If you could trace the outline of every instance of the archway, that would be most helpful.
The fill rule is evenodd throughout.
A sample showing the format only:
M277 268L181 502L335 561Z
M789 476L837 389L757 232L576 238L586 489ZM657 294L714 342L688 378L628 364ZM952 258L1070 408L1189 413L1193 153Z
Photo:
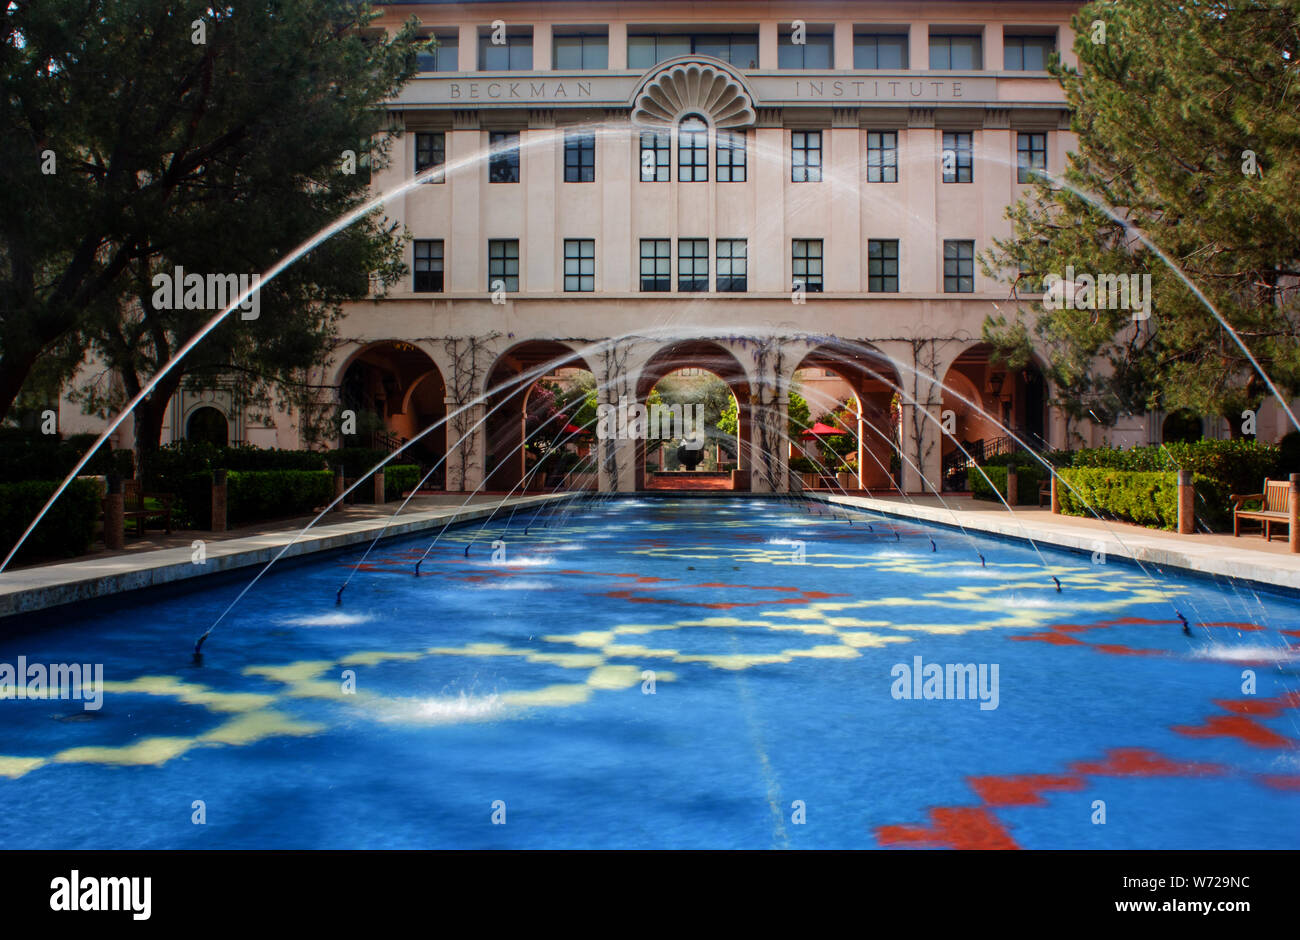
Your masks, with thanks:
M229 421L219 409L209 406L201 406L192 411L186 423L186 440L207 442L221 449L229 445Z
M446 390L443 376L430 356L416 345L403 341L385 341L366 346L353 354L340 371L340 409L352 412L354 423L345 423L340 446L370 447L393 451L446 417ZM441 487L445 469L439 463L446 452L446 427L440 426L406 449L398 461L418 462L428 467L439 466L427 486Z
M1163 443L1188 443L1202 440L1204 429L1202 419L1189 409L1181 409L1171 413L1163 420L1161 430L1161 439Z

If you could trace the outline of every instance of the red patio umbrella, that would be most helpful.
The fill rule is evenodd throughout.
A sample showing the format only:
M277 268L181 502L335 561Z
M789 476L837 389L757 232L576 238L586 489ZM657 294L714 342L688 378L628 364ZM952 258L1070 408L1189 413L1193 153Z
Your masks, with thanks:
M821 422L816 422L813 427L807 429L801 433L801 437L806 438L837 435L848 433L842 429L827 425Z

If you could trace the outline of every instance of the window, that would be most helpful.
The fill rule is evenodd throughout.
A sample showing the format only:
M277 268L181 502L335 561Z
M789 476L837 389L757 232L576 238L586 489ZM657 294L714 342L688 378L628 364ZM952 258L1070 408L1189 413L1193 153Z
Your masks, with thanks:
M1034 171L1041 171L1046 169L1046 133L1030 133L1022 132L1017 134L1017 183L1030 183L1035 175Z
M820 182L822 178L822 136L821 131L791 131L792 149L792 182Z
M854 35L854 69L892 69L899 70L908 68L908 36L904 34L892 34L860 33Z
M752 69L757 68L758 54L758 32L740 33L692 34L629 34L628 39L628 69L645 69L668 59L689 54L706 55L721 59L739 68Z
M701 292L708 291L709 283L709 256L707 239L678 239L678 290L688 292Z
M520 178L519 153L519 132L489 132L490 157L489 164L489 183L518 183Z
M493 43L491 31L480 32L478 66L480 71L506 71L531 70L533 66L531 29L527 32L509 33L504 37L505 42L500 44Z
M1050 35L1007 35L1004 39L1004 69L1009 70L1042 71L1046 70L1049 58L1055 50L1055 37Z
M595 256L594 239L565 239L564 244L564 291L594 292Z
M717 274L717 291L722 292L745 292L747 288L747 241L743 239L717 239L716 244Z
M868 240L868 292L899 292L899 240L873 240Z
M948 293L973 293L973 276L974 242L969 240L944 240L944 291Z
M519 241L515 239L489 240L488 289L493 292L500 290L511 292L517 292L519 288Z
M442 292L444 288L444 242L440 240L415 240L414 245L414 279L413 288L415 292Z
M564 182L593 182L595 177L595 156L594 135L593 131L577 130L566 130L564 137Z
M572 33L556 33L553 37L553 67L557 70L584 70L608 68L608 41L607 34L582 32Z
M973 178L973 148L971 132L943 132L942 167L942 179L944 183L971 183Z
M936 70L982 70L982 48L981 37L977 35L931 35L929 40L930 52L930 68Z
M707 181L709 168L708 151L708 127L700 117L689 116L680 123L678 130L678 182L690 182Z
M670 135L664 131L642 131L640 135L640 152L641 182L667 182L670 177Z
M415 157L415 170L417 175L422 172L431 168L441 168L445 163L445 132L420 132L415 135L416 144ZM430 175L426 182L435 183L440 183L444 181L444 174L440 169Z
M671 252L669 239L640 239L640 290L645 292L671 291Z
M423 38L434 38L436 42L436 47L422 51L417 54L417 66L419 72L453 72L458 70L458 35L454 32L448 33L435 33Z
M744 131L731 131L719 130L717 134L716 152L717 178L718 182L746 182L746 135Z
M823 288L823 240L794 239L792 243L792 271L793 289L798 290L802 288L805 292L821 292Z
M867 137L867 182L872 183L894 183L898 182L897 131L869 131Z
M781 27L778 51L778 68L783 69L831 69L833 65L833 33L805 34L803 44L792 43L792 33L789 27Z

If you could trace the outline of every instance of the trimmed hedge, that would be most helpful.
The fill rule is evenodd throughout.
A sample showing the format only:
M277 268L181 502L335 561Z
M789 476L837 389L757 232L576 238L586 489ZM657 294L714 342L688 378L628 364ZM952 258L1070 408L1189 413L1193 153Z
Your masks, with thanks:
M1188 443L1177 443L1128 449L1110 448L1095 448L1076 451L1071 466L1075 468L1093 468L1143 472L1167 472L1182 469L1220 481L1232 492L1242 493L1257 492L1265 478L1281 478L1282 451L1277 445L1259 442L1252 439L1234 440L1205 440Z
M423 476L419 466L407 464L394 465L390 464L384 468L385 480L385 497L387 501L400 500L405 492L413 490Z
M18 428L0 429L0 483L62 480L76 465L96 439L98 435L88 434L71 435L66 439ZM124 479L132 478L134 472L132 451L128 450L110 450L107 445L95 454L81 472L82 476L115 474Z
M967 472L969 488L973 498L1001 502L989 484L989 480L997 487L997 491L1004 499L1007 494L1007 467L989 465L982 468L969 468ZM1040 482L1047 477L1047 470L1036 462L1032 465L1017 466L1017 505L1038 505L1038 491Z
M158 449L150 455L147 471L151 481L147 489L166 492L179 492L185 480L193 474L218 469L253 472L272 471L316 471L326 469L326 453L318 451L264 449L245 445L221 448L202 441L181 440Z
M227 477L227 523L232 526L272 519L306 515L327 505L333 498L334 476L329 470L272 470L247 472L231 471ZM177 489L178 501L183 509L186 525L201 529L211 529L211 472L189 474Z
M1058 496L1062 514L1092 517L1093 510L1105 517L1112 517L1145 526L1170 530L1177 530L1178 501L1176 472L1123 471L1105 468L1072 468L1060 471L1062 479L1070 486L1058 486ZM1227 501L1222 482L1193 473L1193 485L1197 495L1196 514L1214 524L1213 511L1206 509Z
M77 479L71 483L28 539L15 559L20 562L55 557L68 557L83 554L90 548L102 503L102 484L97 480ZM0 551L6 556L58 485L56 481L0 483Z

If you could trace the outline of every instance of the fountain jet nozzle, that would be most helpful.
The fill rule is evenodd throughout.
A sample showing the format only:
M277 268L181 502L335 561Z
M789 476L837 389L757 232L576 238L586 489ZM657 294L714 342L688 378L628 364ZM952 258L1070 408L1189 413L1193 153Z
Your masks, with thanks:
M346 583L340 587L336 595L336 606L341 606L341 600L343 592L347 586Z
M1175 612L1182 624L1182 631L1185 635L1190 636L1192 635L1188 620L1181 611L1176 610Z
M1052 576L1052 580L1055 582L1057 594L1062 592L1062 588L1060 580L1056 576Z

